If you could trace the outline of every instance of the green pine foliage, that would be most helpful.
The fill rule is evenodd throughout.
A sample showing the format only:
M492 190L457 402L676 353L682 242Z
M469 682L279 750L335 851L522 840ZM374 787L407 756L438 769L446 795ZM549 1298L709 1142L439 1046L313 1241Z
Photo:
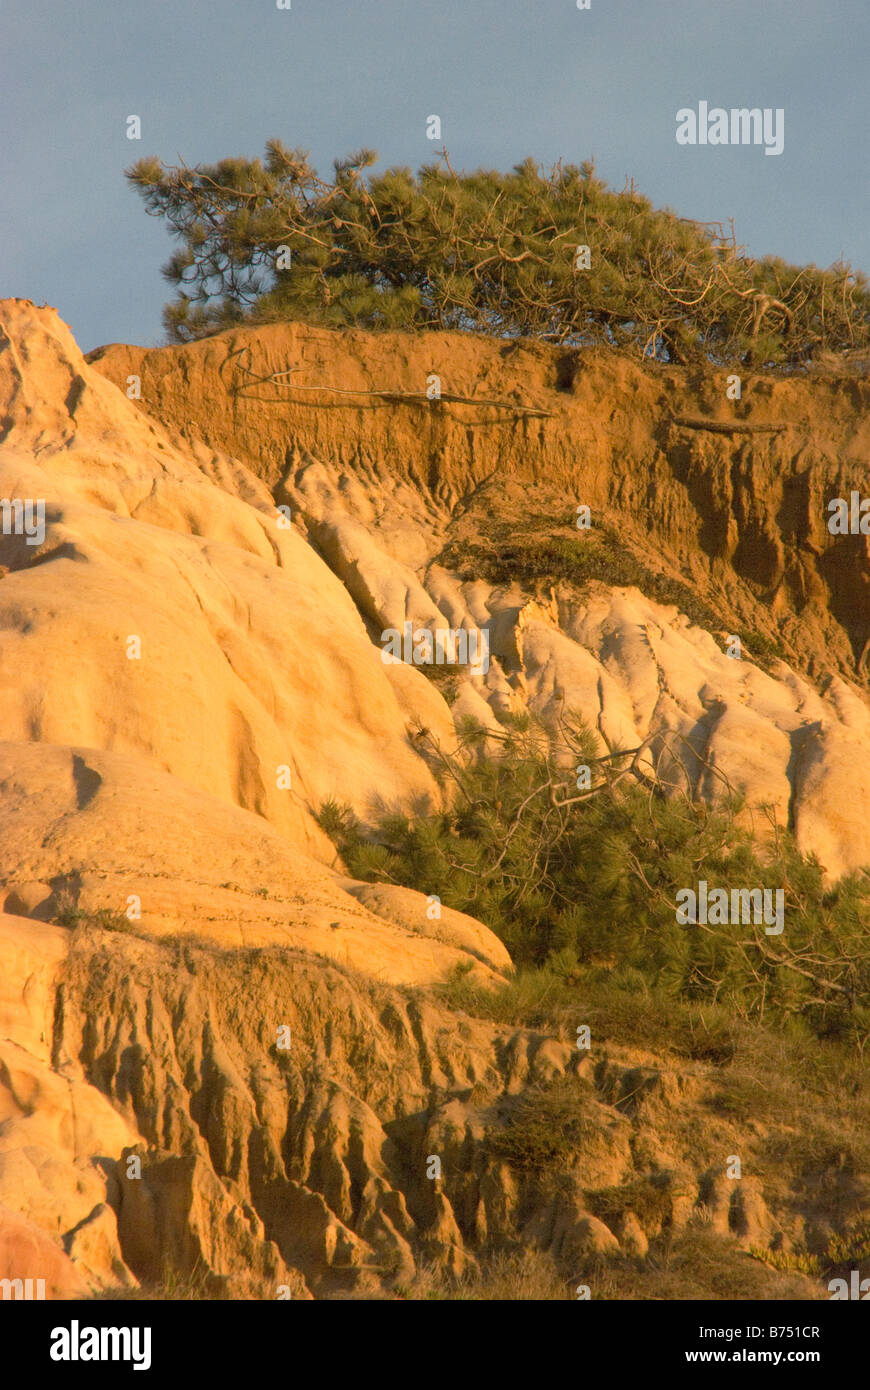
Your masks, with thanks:
M776 257L753 260L716 224L696 223L653 205L633 189L616 193L595 175L593 163L559 164L546 173L529 158L506 173L490 170L455 173L445 155L414 173L403 167L366 175L378 156L368 149L336 162L332 181L318 178L305 151L271 140L262 159L231 158L195 168L166 166L154 157L142 159L126 172L151 215L164 217L180 245L163 270L179 293L163 315L171 339L190 341L237 324L297 319L339 327L469 330L503 336L525 336L572 344L607 344L678 362L695 359L791 366L802 364L822 349L832 352L865 346L870 338L870 287L864 276L841 262L829 268L795 267ZM588 269L576 252L586 245L591 253Z
M367 834L350 811L330 802L319 817L355 878L407 885L486 922L503 940L520 970L601 971L686 1004L724 1006L740 1019L788 1020L819 1035L865 1038L870 1032L870 881L866 872L826 888L819 863L801 855L789 834L773 827L766 843L756 839L738 814L741 803L732 797L712 809L633 770L628 753L602 752L597 739L578 719L566 719L557 733L525 715L507 722L497 755L487 751L487 735L469 719L462 724L459 748L449 757L429 740L433 769L452 793L448 810L416 820L393 814ZM677 893L704 880L712 888L784 890L784 931L768 936L762 924L693 925L677 922ZM578 793L574 772L579 764L591 768L591 788Z

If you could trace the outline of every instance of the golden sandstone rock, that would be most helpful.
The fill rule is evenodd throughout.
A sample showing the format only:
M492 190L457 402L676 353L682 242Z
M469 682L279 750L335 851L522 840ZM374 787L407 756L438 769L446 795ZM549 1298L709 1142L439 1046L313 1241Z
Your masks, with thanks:
M424 341L278 325L155 352L115 345L84 358L53 310L12 299L0 303L0 497L44 500L45 533L38 544L4 524L0 551L0 1278L45 1278L49 1298L161 1280L164 1266L242 1298L372 1293L410 1281L428 1259L459 1276L474 1268L476 1242L520 1235L564 1265L621 1248L640 1258L651 1232L631 1207L610 1226L585 1190L634 1183L646 1162L674 1180L662 1207L676 1226L708 1203L712 1224L748 1243L783 1238L757 1184L736 1207L704 1173L737 1142L723 1119L702 1155L677 1118L682 1106L703 1106L717 1086L703 1062L687 1062L679 1075L638 1048L612 1048L591 1067L568 1040L447 1010L437 990L459 968L492 987L512 971L507 950L481 922L445 907L433 914L428 891L349 880L315 815L330 796L372 823L380 809L437 809L444 796L413 734L416 720L448 748L456 715L470 711L496 731L504 710L578 708L604 740L639 743L655 728L703 735L693 794L715 799L720 768L753 808L768 802L834 877L870 859L870 710L851 674L870 610L841 548L817 564L825 538L800 499L817 494L839 457L867 451L867 417L841 407L831 383L760 382L754 408L782 428L760 473L726 463L730 441L697 433L664 452L661 422L714 410L681 374L591 354L571 393L556 392L549 349L430 334ZM722 640L636 588L592 584L582 597L558 586L541 598L437 562L449 535L470 541L483 510L518 518L543 484L560 489L569 520L578 502L615 509L636 546L668 549L667 563L760 623L760 585L775 593L796 659L765 670L727 657ZM300 394L239 386L232 366L242 348L263 378L295 362L349 386L411 385L438 369L458 393L546 398L554 419L516 426L408 407L322 411ZM517 1098L567 1079L583 1089L603 1128L560 1199L539 1200L527 1178L487 1151L486 1135L508 1123ZM452 706L418 668L381 661L380 630L405 623L491 631L491 668L478 677L456 670ZM814 451L799 455L789 535L781 530L789 429L813 433ZM830 665L814 682L797 660L824 649ZM445 1175L426 1176L433 1154Z

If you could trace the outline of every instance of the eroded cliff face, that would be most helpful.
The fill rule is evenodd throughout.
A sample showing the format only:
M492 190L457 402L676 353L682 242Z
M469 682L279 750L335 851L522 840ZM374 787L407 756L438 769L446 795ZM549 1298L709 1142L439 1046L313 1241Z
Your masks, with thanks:
M24 1035L23 1001L6 988L7 1023L16 1005L19 1033L3 1044L4 1105L0 1165L8 1269L35 1278L51 1236L60 1266L53 1295L147 1287L196 1275L205 1295L255 1298L377 1296L407 1292L427 1270L466 1276L494 1250L538 1252L550 1258L566 1297L583 1278L602 1283L602 1260L643 1258L651 1241L699 1227L744 1251L776 1252L825 1242L834 1206L840 1222L857 1219L869 1192L832 1149L815 1184L771 1157L793 1132L788 1120L747 1130L743 1118L721 1114L722 1075L711 1065L600 1041L580 1052L568 1033L498 1025L451 1010L437 995L403 991L296 950L167 945L83 927L68 936L63 957L54 962L51 991L27 1000L28 1027L45 1035L39 1047ZM38 941L57 953L56 929L8 918L1 921L4 960L19 964ZM817 1282L757 1266L759 1296L821 1297ZM569 1161L552 1165L549 1150L565 1144L565 1106L574 1115ZM723 1167L738 1150L747 1171L740 1184L728 1180ZM526 1106L541 1126L525 1134Z
M788 824L833 877L870 861L870 714L862 664L868 618L866 537L830 537L824 504L867 477L866 381L746 379L741 402L727 402L722 382L601 356L443 336L364 335L280 326L152 352L116 346L84 358L55 312L16 299L0 303L0 498L44 502L44 533L3 521L0 564L0 1277L48 1277L53 1297L204 1273L209 1288L241 1296L381 1294L409 1287L426 1270L471 1271L495 1249L546 1252L566 1289L607 1258L641 1259L649 1241L696 1226L769 1253L816 1247L862 1212L867 1176L829 1155L808 1180L799 1158L778 1168L769 1155L809 1122L796 1106L748 1127L741 1099L722 1107L722 1077L704 1052L661 1055L603 1033L586 1053L574 1045L585 1012L538 1030L467 1015L443 988L459 967L481 988L498 988L513 969L505 948L480 921L432 905L420 890L349 881L315 817L330 796L372 822L382 809L433 810L443 798L414 733L423 724L447 750L463 713L495 728L506 711L579 709L604 744L648 744L657 775L712 801L726 783ZM542 543L587 544L572 522L581 503L634 560L637 584L536 576L527 555ZM382 662L384 628L486 632L489 668L433 682L414 665ZM521 1139L531 1113L555 1127L567 1087L580 1124L555 1166L524 1165ZM484 397L498 406L289 391L271 378L297 366L311 385L421 393L435 371L446 395ZM728 657L727 633L781 635L786 661ZM704 624L662 600L659 582L682 580L722 622ZM762 1296L817 1296L818 1285L765 1272ZM748 1176L735 1187L722 1168L739 1150Z
M92 365L122 387L133 374L141 379L140 409L182 433L245 461L271 489L314 459L348 490L365 488L379 499L384 531L390 509L400 513L414 498L417 520L438 536L486 479L550 486L570 525L577 503L591 505L596 521L615 524L625 540L659 556L667 569L683 573L725 619L783 638L799 659L851 676L866 675L870 629L870 554L867 535L835 537L827 531L827 501L868 487L870 382L864 377L832 371L809 379L745 372L739 401L727 399L728 374L646 364L599 351L575 351L461 335L345 332L289 324L234 331L191 345L149 350L115 344L88 354ZM422 401L434 372L444 393L501 405ZM498 509L498 490L488 500Z
M833 879L870 862L870 712L866 661L870 631L870 536L830 534L827 502L870 486L867 379L842 373L799 379L747 374L738 401L726 396L727 374L689 372L608 355L450 335L366 334L279 325L155 351L113 346L89 355L91 364L122 386L135 376L141 387L139 406L182 435L241 458L268 486L352 597L374 643L390 628L486 630L493 661L484 676L462 670L445 686L454 717L469 714L486 723L526 706L549 718L573 705L609 744L632 748L651 737L651 764L664 777L709 801L733 788L753 807L768 805ZM580 560L597 534L605 534L614 553L631 556L637 584L531 582L523 572L524 546L575 548ZM591 508L591 530L581 533L574 524L581 503ZM677 583L677 604L661 604L662 585ZM445 399L424 399L435 372ZM741 637L743 660L733 660L732 634Z

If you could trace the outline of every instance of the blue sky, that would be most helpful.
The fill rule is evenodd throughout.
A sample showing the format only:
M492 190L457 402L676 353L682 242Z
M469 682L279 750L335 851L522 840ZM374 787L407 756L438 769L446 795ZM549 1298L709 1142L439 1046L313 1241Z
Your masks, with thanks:
M0 297L16 295L55 305L85 350L113 340L155 345L163 340L160 310L173 291L159 273L173 246L162 221L148 218L122 171L143 154L191 164L231 155L260 155L269 136L308 149L321 173L330 174L333 158L367 145L378 150L382 163L420 167L438 148L426 139L426 116L438 113L454 168L509 167L530 155L544 164L595 158L598 174L619 189L629 177L654 203L698 219L735 219L738 237L752 253L826 265L841 257L870 272L868 161L870 3L858 0L591 0L590 11L577 10L576 0L293 0L290 11L261 0L2 0L0 27ZM785 108L785 152L771 158L759 147L680 147L675 140L675 112L702 100L718 105ZM126 117L141 116L142 140L126 139Z

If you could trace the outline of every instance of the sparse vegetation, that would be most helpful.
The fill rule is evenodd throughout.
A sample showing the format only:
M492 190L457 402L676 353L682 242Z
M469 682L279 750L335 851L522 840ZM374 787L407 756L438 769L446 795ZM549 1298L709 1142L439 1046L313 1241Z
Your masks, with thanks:
M666 1173L637 1179L621 1186L600 1189L587 1195L590 1211L611 1228L629 1211L633 1212L643 1230L650 1236L657 1235L670 1220L672 1208L672 1195L669 1189Z
M163 1278L159 1281L145 1282L133 1287L115 1287L96 1296L98 1301L227 1301L238 1297L229 1280L215 1277L200 1265L188 1273L181 1273L167 1260L164 1267Z
M714 634L732 624L699 597L689 583L655 571L629 550L624 536L600 517L589 531L580 533L554 521L552 516L529 515L520 523L482 520L474 541L450 541L439 557L439 562L468 582L482 578L493 584L517 583L534 591L535 587L565 584L581 589L592 580L614 586L633 586L657 603L676 606L692 623ZM788 654L780 641L737 624L746 656L767 670L776 659L786 659Z
M55 918L59 925L67 927L81 929L85 928L137 935L137 927L124 913L117 910L102 908L94 910L85 910L66 902L60 908Z
M413 1283L400 1285L392 1292L394 1298L430 1301L553 1301L570 1300L576 1296L571 1282L560 1275L551 1257L541 1252L526 1250L519 1252L497 1252L456 1278L435 1265L423 1265Z
M678 1233L667 1233L651 1244L648 1256L642 1261L621 1257L598 1261L584 1273L587 1280L594 1277L596 1299L637 1299L660 1301L702 1299L737 1301L757 1299L771 1300L823 1298L827 1296L822 1286L798 1270L776 1270L754 1259L733 1240L717 1234L702 1224L693 1223Z
M596 1107L593 1095L575 1077L567 1076L551 1084L528 1089L511 1105L505 1128L495 1130L487 1137L487 1147L493 1156L520 1170L541 1174L575 1165L578 1153L601 1130L600 1108Z
M428 1300L577 1300L576 1287L583 1282L593 1287L595 1300L628 1300L661 1301L698 1299L747 1300L813 1299L827 1297L823 1288L796 1269L777 1269L769 1263L755 1260L732 1240L720 1236L694 1223L675 1235L667 1234L651 1244L649 1256L643 1262L623 1255L592 1257L568 1279L561 1276L551 1255L538 1251L498 1252L456 1278L436 1268L423 1269L413 1285L399 1287L394 1296Z

